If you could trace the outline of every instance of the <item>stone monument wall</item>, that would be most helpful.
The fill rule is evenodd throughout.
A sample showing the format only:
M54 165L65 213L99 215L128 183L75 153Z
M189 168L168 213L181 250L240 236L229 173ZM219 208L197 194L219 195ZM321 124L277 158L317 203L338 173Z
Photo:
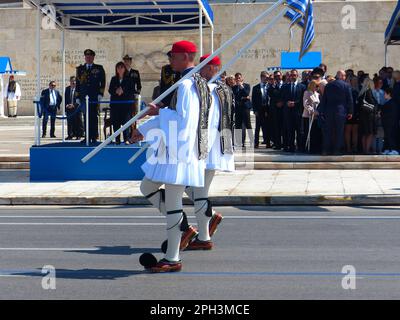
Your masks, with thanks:
M356 70L362 69L373 74L384 64L384 32L397 1L319 1L314 4L315 25L316 35L312 50L322 52L323 60L328 66L328 73L334 74L339 68L352 68ZM83 49L90 48L96 51L95 62L104 65L108 83L114 73L114 65L127 53L133 56L134 67L140 71L143 84L142 96L148 101L159 79L161 66L167 62L166 53L175 40L186 39L198 43L199 37L198 30L181 32L145 32L141 33L101 32L66 32L65 42L66 48L66 78L75 74L75 67L83 62ZM10 56L15 69L27 71L27 77L16 77L22 87L23 97L18 114L33 115L32 100L36 93L36 62L35 37L36 11L28 9L0 9L0 56ZM247 82L254 84L258 82L258 73L268 67L280 65L280 52L289 50L298 51L302 31L296 27L293 30L293 37L290 42L288 20L282 19L232 66L228 73L242 72ZM212 6L215 18L214 48L216 48L231 37L271 4L216 4ZM41 88L47 88L49 80L55 80L61 89L62 68L61 63L61 32L57 30L41 30ZM222 60L226 62L262 27L262 23L236 43L222 54ZM400 55L397 46L388 49L388 63L396 69L400 69ZM210 51L210 32L208 28L204 33L204 52ZM268 17L263 23L269 22Z

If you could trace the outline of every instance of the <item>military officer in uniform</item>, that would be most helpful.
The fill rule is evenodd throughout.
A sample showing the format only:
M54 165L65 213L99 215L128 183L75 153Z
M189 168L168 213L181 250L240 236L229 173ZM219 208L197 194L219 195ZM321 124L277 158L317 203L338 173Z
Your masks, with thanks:
M137 99L140 94L142 87L141 83L140 74L138 70L132 69L131 64L132 66L132 57L127 54L123 57L123 61L125 65L128 72L128 77L132 79L133 83L133 95L135 99ZM136 115L138 111L139 107L138 105L138 101L137 100L133 103L132 104L132 117ZM137 128L136 127L136 121L132 126L133 129Z
M85 100L86 96L89 96L89 102L100 101L104 95L105 85L105 80L106 78L104 69L102 65L94 64L95 52L89 48L84 51L85 63L76 68L76 95L78 104L85 104ZM99 137L98 126L98 120L99 104L89 103L89 139L90 143L95 143ZM83 110L87 110L84 107ZM85 140L81 141L85 143Z
M170 50L167 54L170 63L166 65L163 66L161 70L160 89L160 95L164 92L180 79L181 77L179 72L173 70L171 66L171 52ZM170 105L171 100L174 93L172 91L168 96L164 98L160 104L161 107L168 106Z
M142 87L141 83L140 74L138 70L132 69L131 65L132 63L132 57L127 54L123 57L123 61L128 71L128 76L133 79L134 85L134 92L132 92L136 95L139 95L141 91Z

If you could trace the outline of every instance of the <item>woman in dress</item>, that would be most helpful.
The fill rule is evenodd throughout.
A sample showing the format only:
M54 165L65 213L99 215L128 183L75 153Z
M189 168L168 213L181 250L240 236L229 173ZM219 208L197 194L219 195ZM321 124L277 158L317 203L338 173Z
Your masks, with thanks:
M130 119L132 115L131 113L132 107L133 102L122 103L125 101L132 101L134 98L134 84L132 78L128 77L128 73L125 64L122 62L118 62L115 67L116 73L114 77L112 77L109 87L110 101L110 114L114 132L116 131ZM125 144L129 144L129 134L128 129L123 132L123 137ZM120 135L116 137L116 144L120 144Z
M366 77L363 82L358 98L359 120L359 126L361 138L362 146L362 150L364 154L370 154L371 152L372 144L374 136L376 133L376 116L378 103L374 97L372 91L374 88L374 82L368 77Z
M312 80L308 85L308 87L303 96L303 106L302 123L304 130L304 148L306 143L306 142L311 123L312 123L310 134L310 153L318 153L321 146L321 131L317 124L317 120L318 114L317 108L320 102L320 95L318 91L319 86L317 80Z

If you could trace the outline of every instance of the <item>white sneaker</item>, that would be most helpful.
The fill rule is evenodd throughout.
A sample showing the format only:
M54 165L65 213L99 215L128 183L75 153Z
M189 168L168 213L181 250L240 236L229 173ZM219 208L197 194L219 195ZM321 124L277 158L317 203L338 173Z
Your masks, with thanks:
M385 152L382 152L382 155L388 155L390 151L386 149L386 150L383 151Z
M388 155L399 155L399 154L396 150L392 150L389 154L388 152Z

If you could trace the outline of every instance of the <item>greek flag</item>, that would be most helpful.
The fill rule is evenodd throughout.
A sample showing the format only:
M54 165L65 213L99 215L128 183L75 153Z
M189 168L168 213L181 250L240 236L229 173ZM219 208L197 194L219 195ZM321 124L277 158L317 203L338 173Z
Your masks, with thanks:
M290 8L289 7L285 14L285 17L289 19L291 21L290 28L292 28L295 23L296 25L296 23L301 27L303 28L304 26L304 22L302 14Z
M313 11L312 0L287 0L288 9L286 13L285 12L285 17L289 18L291 21L290 29L296 22L303 30L300 52L299 59L307 52L310 47L315 36L314 25Z

